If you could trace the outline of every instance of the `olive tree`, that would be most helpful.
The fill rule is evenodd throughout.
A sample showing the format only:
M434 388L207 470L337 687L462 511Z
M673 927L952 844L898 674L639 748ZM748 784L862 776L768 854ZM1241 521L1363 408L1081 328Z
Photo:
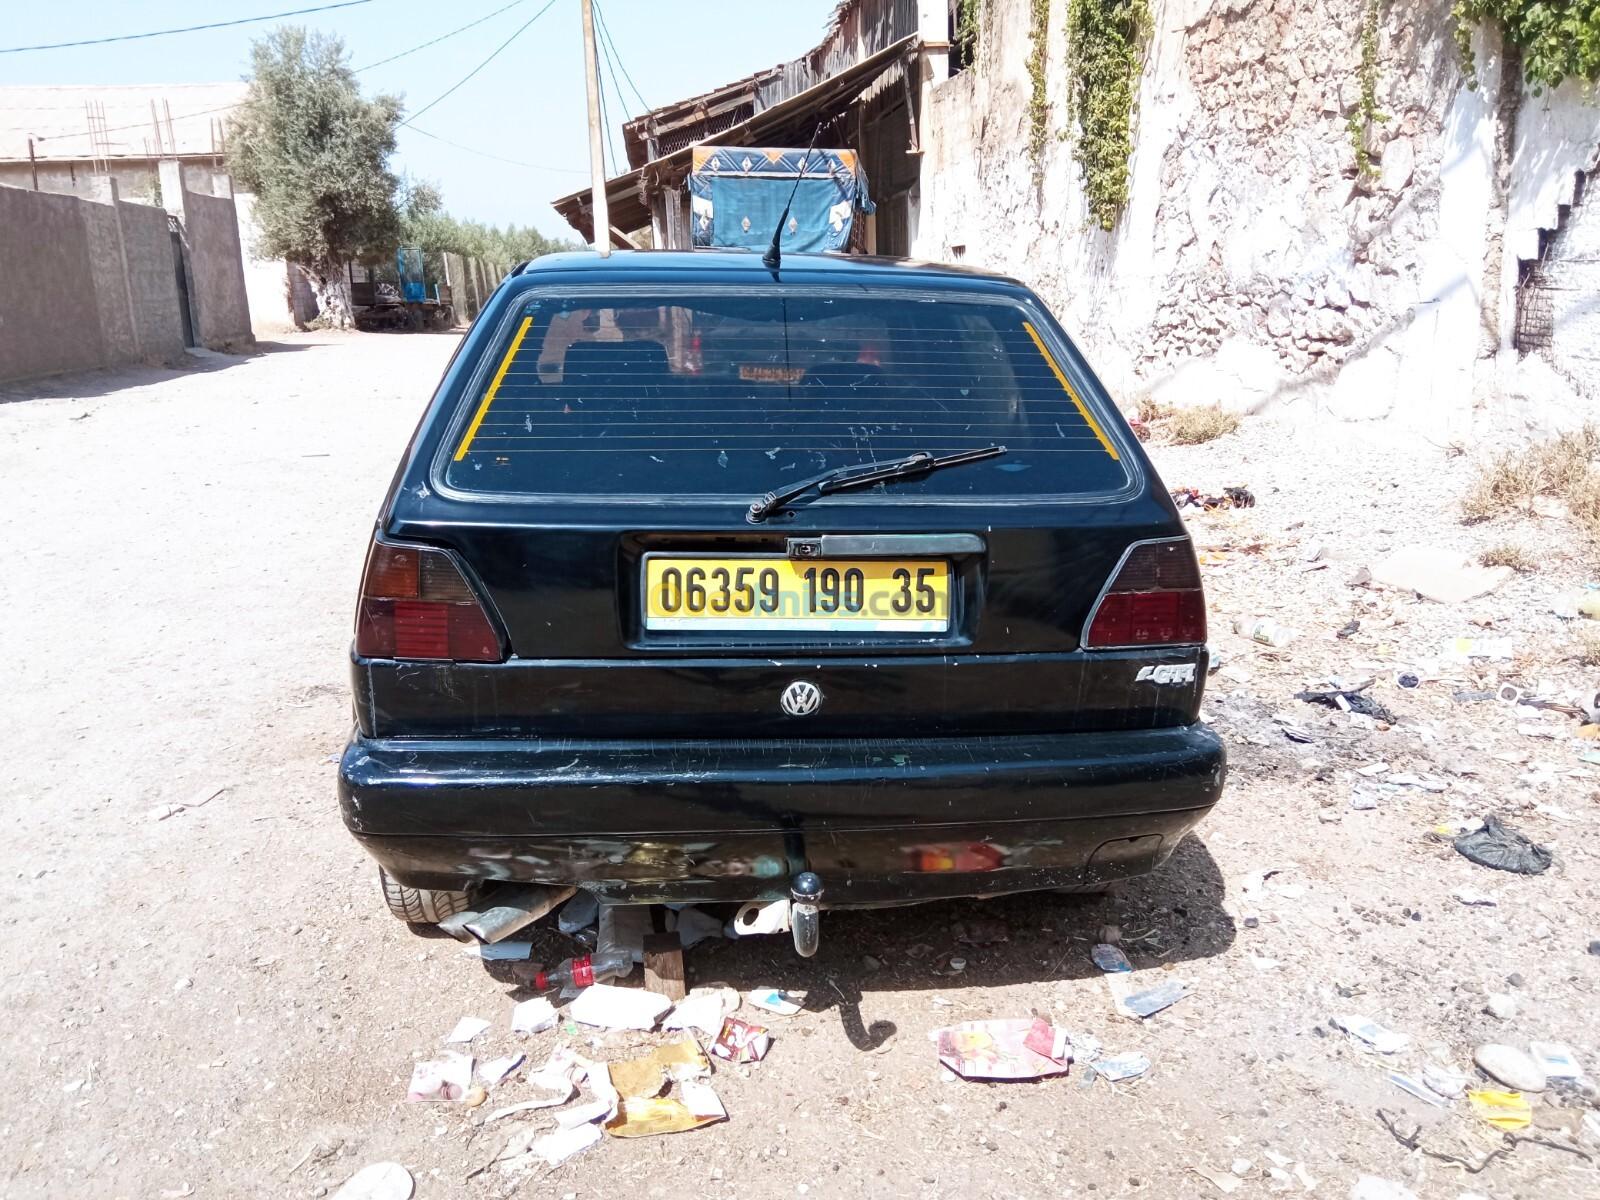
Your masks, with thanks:
M340 39L286 25L253 42L248 97L230 120L228 167L240 186L256 195L255 214L261 231L256 251L264 257L285 257L304 274L328 323L343 329L352 323L346 263L388 255L398 242L401 220L396 201L398 178L388 169L403 105L397 96L362 97Z

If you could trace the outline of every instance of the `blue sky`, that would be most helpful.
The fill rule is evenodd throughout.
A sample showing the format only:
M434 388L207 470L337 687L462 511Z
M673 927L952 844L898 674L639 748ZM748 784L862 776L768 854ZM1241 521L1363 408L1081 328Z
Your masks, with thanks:
M498 162L401 129L396 169L440 184L453 214L495 223L531 224L548 234L572 234L549 207L549 199L586 185L588 171L579 0L555 0L553 6L481 72L417 121L429 133L538 168ZM599 0L622 66L651 106L670 103L796 56L818 41L836 0ZM270 22L137 41L0 56L0 81L20 84L187 83L237 79L246 74L250 41L272 27ZM0 46L83 39L223 20L314 6L323 0L77 0L72 4L8 4ZM504 7L508 0L371 0L358 6L290 19L343 37L354 67L376 62ZM448 40L359 76L365 92L402 92L412 113L460 80L547 2L523 0L514 7ZM619 103L602 59L613 142L621 154ZM628 115L637 115L641 104L618 70Z

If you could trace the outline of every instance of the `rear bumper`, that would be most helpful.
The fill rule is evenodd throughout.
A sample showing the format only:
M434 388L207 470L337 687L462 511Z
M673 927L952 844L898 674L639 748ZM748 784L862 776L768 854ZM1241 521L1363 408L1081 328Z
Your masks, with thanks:
M898 740L651 741L372 739L356 736L345 751L338 776L341 807L349 831L393 877L417 887L460 887L473 879L578 884L625 902L702 902L781 898L793 873L808 869L822 876L828 905L885 903L1087 884L1144 873L1158 866L1219 798L1225 773L1224 748L1209 727L1195 726L1107 733Z

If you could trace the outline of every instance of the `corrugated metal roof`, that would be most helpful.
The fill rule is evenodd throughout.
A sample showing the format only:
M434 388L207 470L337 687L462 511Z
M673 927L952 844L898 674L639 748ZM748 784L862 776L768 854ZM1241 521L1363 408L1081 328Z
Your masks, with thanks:
M640 167L647 161L649 137L657 137L657 158L690 143L707 141L732 123L727 114L737 108L740 120L747 119L811 88L920 30L917 0L841 0L834 10L821 41L801 56L701 94L650 111L623 125L624 147L631 167Z
M905 37L800 93L790 97L717 134L718 143L732 145L769 145L792 125L804 125L832 109L852 102L860 93L871 88L880 75L895 68L921 44L916 36ZM650 214L644 191L668 179L680 179L689 166L691 147L685 146L608 181L606 190L610 220L615 229L630 233L649 224ZM553 208L587 239L593 241L589 188L585 188L554 200Z
M202 156L220 153L221 134L229 111L245 98L248 86L242 82L110 86L92 85L0 85L0 161L27 160L29 136L33 137L38 159L128 158Z

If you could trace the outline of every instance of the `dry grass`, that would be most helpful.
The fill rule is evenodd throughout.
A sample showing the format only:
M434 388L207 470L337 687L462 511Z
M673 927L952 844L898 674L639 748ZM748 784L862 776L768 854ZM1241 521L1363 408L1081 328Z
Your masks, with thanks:
M1585 625L1579 628L1576 635L1577 651L1575 656L1581 665L1591 667L1600 666L1600 627Z
M1163 405L1156 401L1150 392L1142 392L1135 399L1134 405L1136 417L1147 424L1154 423L1166 419L1175 411L1169 406Z
M1600 459L1600 429L1587 425L1578 431L1564 434L1554 440L1501 454L1483 469L1463 500L1463 512L1468 522L1486 521L1515 508L1531 512L1535 498L1543 495L1563 501L1575 518L1592 532L1600 532L1600 475L1595 468Z
M1165 420L1165 431L1171 443L1179 445L1194 445L1208 442L1237 430L1240 424L1240 417L1235 413L1227 411L1218 406L1206 406L1175 409Z
M1527 574L1536 571L1538 564L1537 558L1524 547L1514 543L1500 543L1486 549L1479 556L1479 563L1486 567L1504 566L1509 567L1519 573Z
M1220 405L1181 407L1159 403L1149 392L1141 392L1132 398L1133 417L1163 442L1178 445L1193 445L1208 442L1238 429L1241 419L1238 414L1224 410Z

